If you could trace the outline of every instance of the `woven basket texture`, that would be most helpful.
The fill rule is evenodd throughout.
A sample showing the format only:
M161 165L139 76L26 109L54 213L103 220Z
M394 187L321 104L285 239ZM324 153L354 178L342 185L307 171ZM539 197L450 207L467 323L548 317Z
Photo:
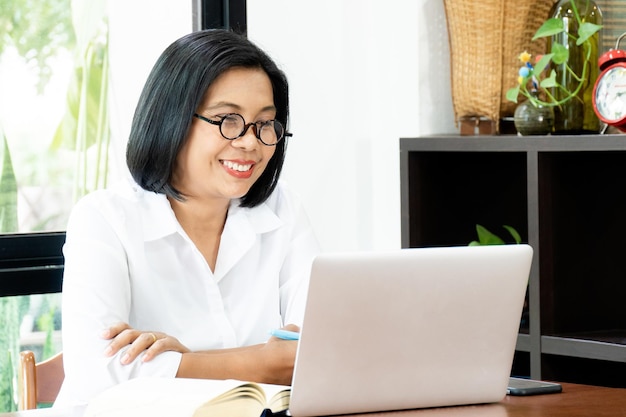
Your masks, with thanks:
M485 117L495 121L498 127L500 118L512 116L517 104L506 100L506 91L516 85L520 63L518 57L521 52L527 51L534 56L545 53L545 40L532 41L533 35L548 17L555 0L444 0L450 46L452 96L456 120L469 116Z

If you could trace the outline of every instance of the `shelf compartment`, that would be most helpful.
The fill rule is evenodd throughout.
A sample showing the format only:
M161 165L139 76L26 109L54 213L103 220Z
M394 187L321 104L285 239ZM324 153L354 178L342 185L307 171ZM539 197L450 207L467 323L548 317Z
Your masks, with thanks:
M403 215L408 216L405 223L408 227L408 241L405 246L412 247L466 245L477 238L476 231L476 224L480 224L507 241L513 241L502 225L510 225L519 232L524 240L528 239L527 224L527 209L526 154L519 152L502 153L494 152L477 152L473 153L453 152L415 152L408 155L408 183L412 184L408 191L408 203Z
M626 381L623 376L626 375L626 362L619 362L577 357L557 355L543 354L541 359L542 365L542 372L541 379L583 384L613 387L626 388Z
M599 152L581 151L577 152L540 153L539 158L539 223L541 295L541 327L544 334L565 334L595 331L601 328L626 328L626 317L623 306L623 295L626 291L626 241L623 237L626 233L626 188L623 183L626 176L626 151L609 151Z

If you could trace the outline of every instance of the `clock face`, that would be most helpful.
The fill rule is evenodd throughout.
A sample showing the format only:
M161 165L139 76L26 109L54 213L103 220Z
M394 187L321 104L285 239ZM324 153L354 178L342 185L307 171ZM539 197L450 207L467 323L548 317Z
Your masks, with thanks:
M599 114L607 121L617 121L626 117L626 67L618 66L610 69L602 75L597 85L595 100L596 108Z

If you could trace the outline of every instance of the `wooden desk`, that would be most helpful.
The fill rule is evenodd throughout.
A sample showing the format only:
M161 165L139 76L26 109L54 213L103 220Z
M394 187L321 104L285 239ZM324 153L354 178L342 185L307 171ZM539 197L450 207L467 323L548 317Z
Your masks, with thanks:
M487 417L626 417L626 389L609 388L563 383L563 393L520 397L507 396L502 402L494 404L465 406L429 409L349 415L353 417ZM11 413L0 413L0 417L81 417L85 408L67 410L43 409Z
M441 408L422 410L412 410L369 414L361 416L408 417L563 417L626 417L626 389L610 388L593 386L562 383L563 389L562 393L520 397L506 396L502 402L494 404Z
M532 397L517 397L507 396L503 402L509 417L528 416L575 417L582 416L605 417L626 417L626 389L609 388L563 383L563 392L559 394L551 394Z

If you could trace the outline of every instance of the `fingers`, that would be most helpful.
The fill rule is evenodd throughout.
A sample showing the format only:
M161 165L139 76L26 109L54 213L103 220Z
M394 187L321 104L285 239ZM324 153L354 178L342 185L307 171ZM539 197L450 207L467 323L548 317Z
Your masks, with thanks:
M123 331L131 328L128 324L123 322L119 322L110 326L101 333L102 338L107 339L113 339Z
M127 323L119 322L110 326L101 333L101 337L111 341L105 350L105 356L112 356L125 346L133 342L136 336L133 336L133 330Z
M145 351L155 344L159 339L167 336L156 332L145 332L134 329L125 323L117 323L102 331L102 337L111 341L104 351L105 356L114 356L123 349L125 349L120 361L124 364L130 363L136 359L138 355Z
M289 385L293 376L293 371L297 349L297 341L284 340L274 339L263 345L261 349L263 368L259 371L263 373L262 382L285 385ZM295 331L298 330L297 326L292 327L286 326L285 330Z
M105 356L112 356L116 354L123 348L135 342L136 339L141 336L141 332L135 330L129 327L127 327L122 330L121 331L121 327L109 327L109 335L115 334L111 337L108 337L111 341L105 350Z
M273 340L284 340L293 341L299 339L300 328L293 324L289 324L281 328L270 331Z
M153 335L157 338L152 344L144 353L142 357L142 362L147 362L151 360L156 356L161 353L167 351L173 351L183 353L187 353L192 352L188 348L181 343L174 337L157 333L150 333L150 335ZM159 337L160 334L163 337Z
M139 335L125 351L120 360L122 364L127 364L132 362L140 355L145 351L143 361L149 360L155 355L153 347L159 342L159 338L157 333L151 332L144 332ZM151 349L153 350L153 354L147 359L146 356Z
M294 324L287 324L287 325L283 327L283 329L291 331L300 332L300 327Z
M104 339L111 339L111 341L103 353L107 356L113 356L123 350L120 360L121 364L127 364L131 363L141 355L141 361L146 362L151 360L159 354L166 351L176 351L182 353L191 352L187 347L183 345L175 338L159 332L140 331L132 328L127 323L118 323L105 330L102 335Z

